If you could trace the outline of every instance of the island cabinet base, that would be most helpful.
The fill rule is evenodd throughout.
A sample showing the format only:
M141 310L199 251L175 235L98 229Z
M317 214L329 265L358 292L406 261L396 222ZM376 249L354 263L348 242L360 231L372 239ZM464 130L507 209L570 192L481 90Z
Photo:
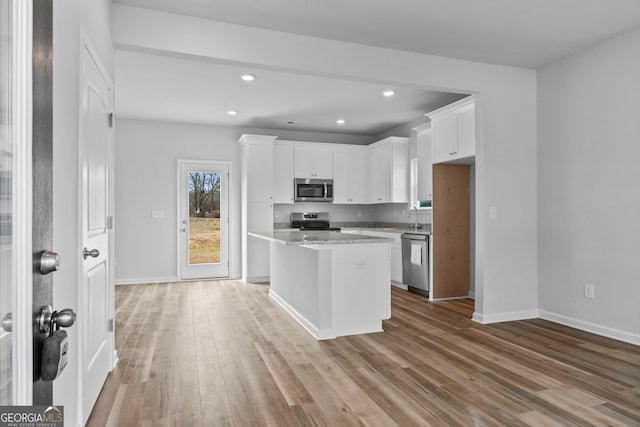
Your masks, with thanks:
M274 242L270 242L270 259L271 281L269 295L277 302L313 336L319 340L335 338L341 336L377 332L382 332L382 320L391 318L389 248L387 243L290 246Z

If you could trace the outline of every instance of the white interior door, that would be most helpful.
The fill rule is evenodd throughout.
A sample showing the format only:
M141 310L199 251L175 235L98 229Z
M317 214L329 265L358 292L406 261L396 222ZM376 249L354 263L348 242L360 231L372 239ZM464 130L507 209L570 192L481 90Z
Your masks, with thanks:
M199 162L179 161L179 204L180 208L179 219L179 268L181 280L225 277L229 277L228 239L229 217L228 212L229 164L221 162Z
M79 293L81 299L78 315L78 324L81 329L82 343L82 411L85 422L88 417L111 367L111 357L113 350L112 329L109 324L113 311L113 292L110 274L110 167L110 160L112 135L111 130L112 120L111 111L112 85L89 46L85 43L82 50L81 82L82 86L82 107L80 145L82 178L81 203L82 208L81 217L83 253L78 255L83 257L83 267Z

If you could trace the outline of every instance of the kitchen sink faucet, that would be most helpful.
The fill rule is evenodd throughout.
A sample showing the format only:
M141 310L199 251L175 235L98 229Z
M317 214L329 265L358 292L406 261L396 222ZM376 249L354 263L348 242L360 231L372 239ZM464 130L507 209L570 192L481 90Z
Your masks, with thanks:
M414 231L417 231L418 229L418 208L416 204L415 204L410 207L413 209L415 209L416 213L415 223L414 227Z

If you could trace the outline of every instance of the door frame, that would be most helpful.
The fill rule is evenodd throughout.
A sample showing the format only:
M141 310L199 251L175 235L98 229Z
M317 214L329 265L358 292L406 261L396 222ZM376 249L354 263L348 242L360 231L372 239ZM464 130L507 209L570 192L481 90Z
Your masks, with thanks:
M107 216L111 218L111 227L108 227L109 235L108 242L109 248L107 258L108 268L107 272L108 276L107 280L108 284L107 318L111 319L112 325L109 331L108 338L110 365L111 371L119 361L115 347L115 310L114 301L115 297L114 270L114 246L113 242L114 234L113 224L114 206L114 123L109 133L109 150L107 171L108 175L107 188ZM79 59L78 68L79 66L78 123L79 136L78 141L78 204L77 208L78 218L82 218L83 208L83 162L86 148L83 144L81 139L84 131L83 114L83 88L85 81L85 76L83 70L83 55L88 54L95 64L110 89L110 110L113 111L114 101L114 85L97 52L93 47L84 28L80 27ZM93 408L85 408L83 403L84 381L84 342L86 322L80 319L76 324L78 328L77 335L78 339L77 390L78 420L85 420ZM87 296L83 279L83 263L79 261L77 265L78 281L77 287L78 295L78 313L87 313L86 300ZM79 220L78 229L77 256L81 256L85 238L82 224Z
M33 5L32 0L20 0L12 2L12 47L14 55L12 63L12 75L14 124L12 131L15 150L13 154L14 173L13 178L13 223L14 229L13 266L12 278L14 285L14 298L15 310L13 318L14 332L16 336L13 352L14 360L18 362L14 367L13 405L31 405L33 400L33 354L32 331L33 318L32 307L33 289L32 217L33 213L32 166L32 126L33 122L32 77L32 61Z
M202 280L200 279L182 279L183 274L182 261L182 234L181 230L182 226L180 222L182 215L182 165L187 164L216 165L224 165L228 167L227 188L227 243L228 277L231 277L231 255L232 251L231 234L230 230L231 226L232 209L231 205L232 183L231 179L232 173L232 162L221 160L205 160L183 159L177 159L177 195L176 218L177 228L176 232L177 252L177 278L179 281L188 280Z

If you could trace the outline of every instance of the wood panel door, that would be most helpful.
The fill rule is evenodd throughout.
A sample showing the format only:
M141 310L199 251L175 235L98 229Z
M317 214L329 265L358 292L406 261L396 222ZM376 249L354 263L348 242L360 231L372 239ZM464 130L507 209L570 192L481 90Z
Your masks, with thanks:
M464 297L469 295L470 277L470 191L469 183L470 172L470 165L433 164L433 222L432 226L433 236L433 299Z

